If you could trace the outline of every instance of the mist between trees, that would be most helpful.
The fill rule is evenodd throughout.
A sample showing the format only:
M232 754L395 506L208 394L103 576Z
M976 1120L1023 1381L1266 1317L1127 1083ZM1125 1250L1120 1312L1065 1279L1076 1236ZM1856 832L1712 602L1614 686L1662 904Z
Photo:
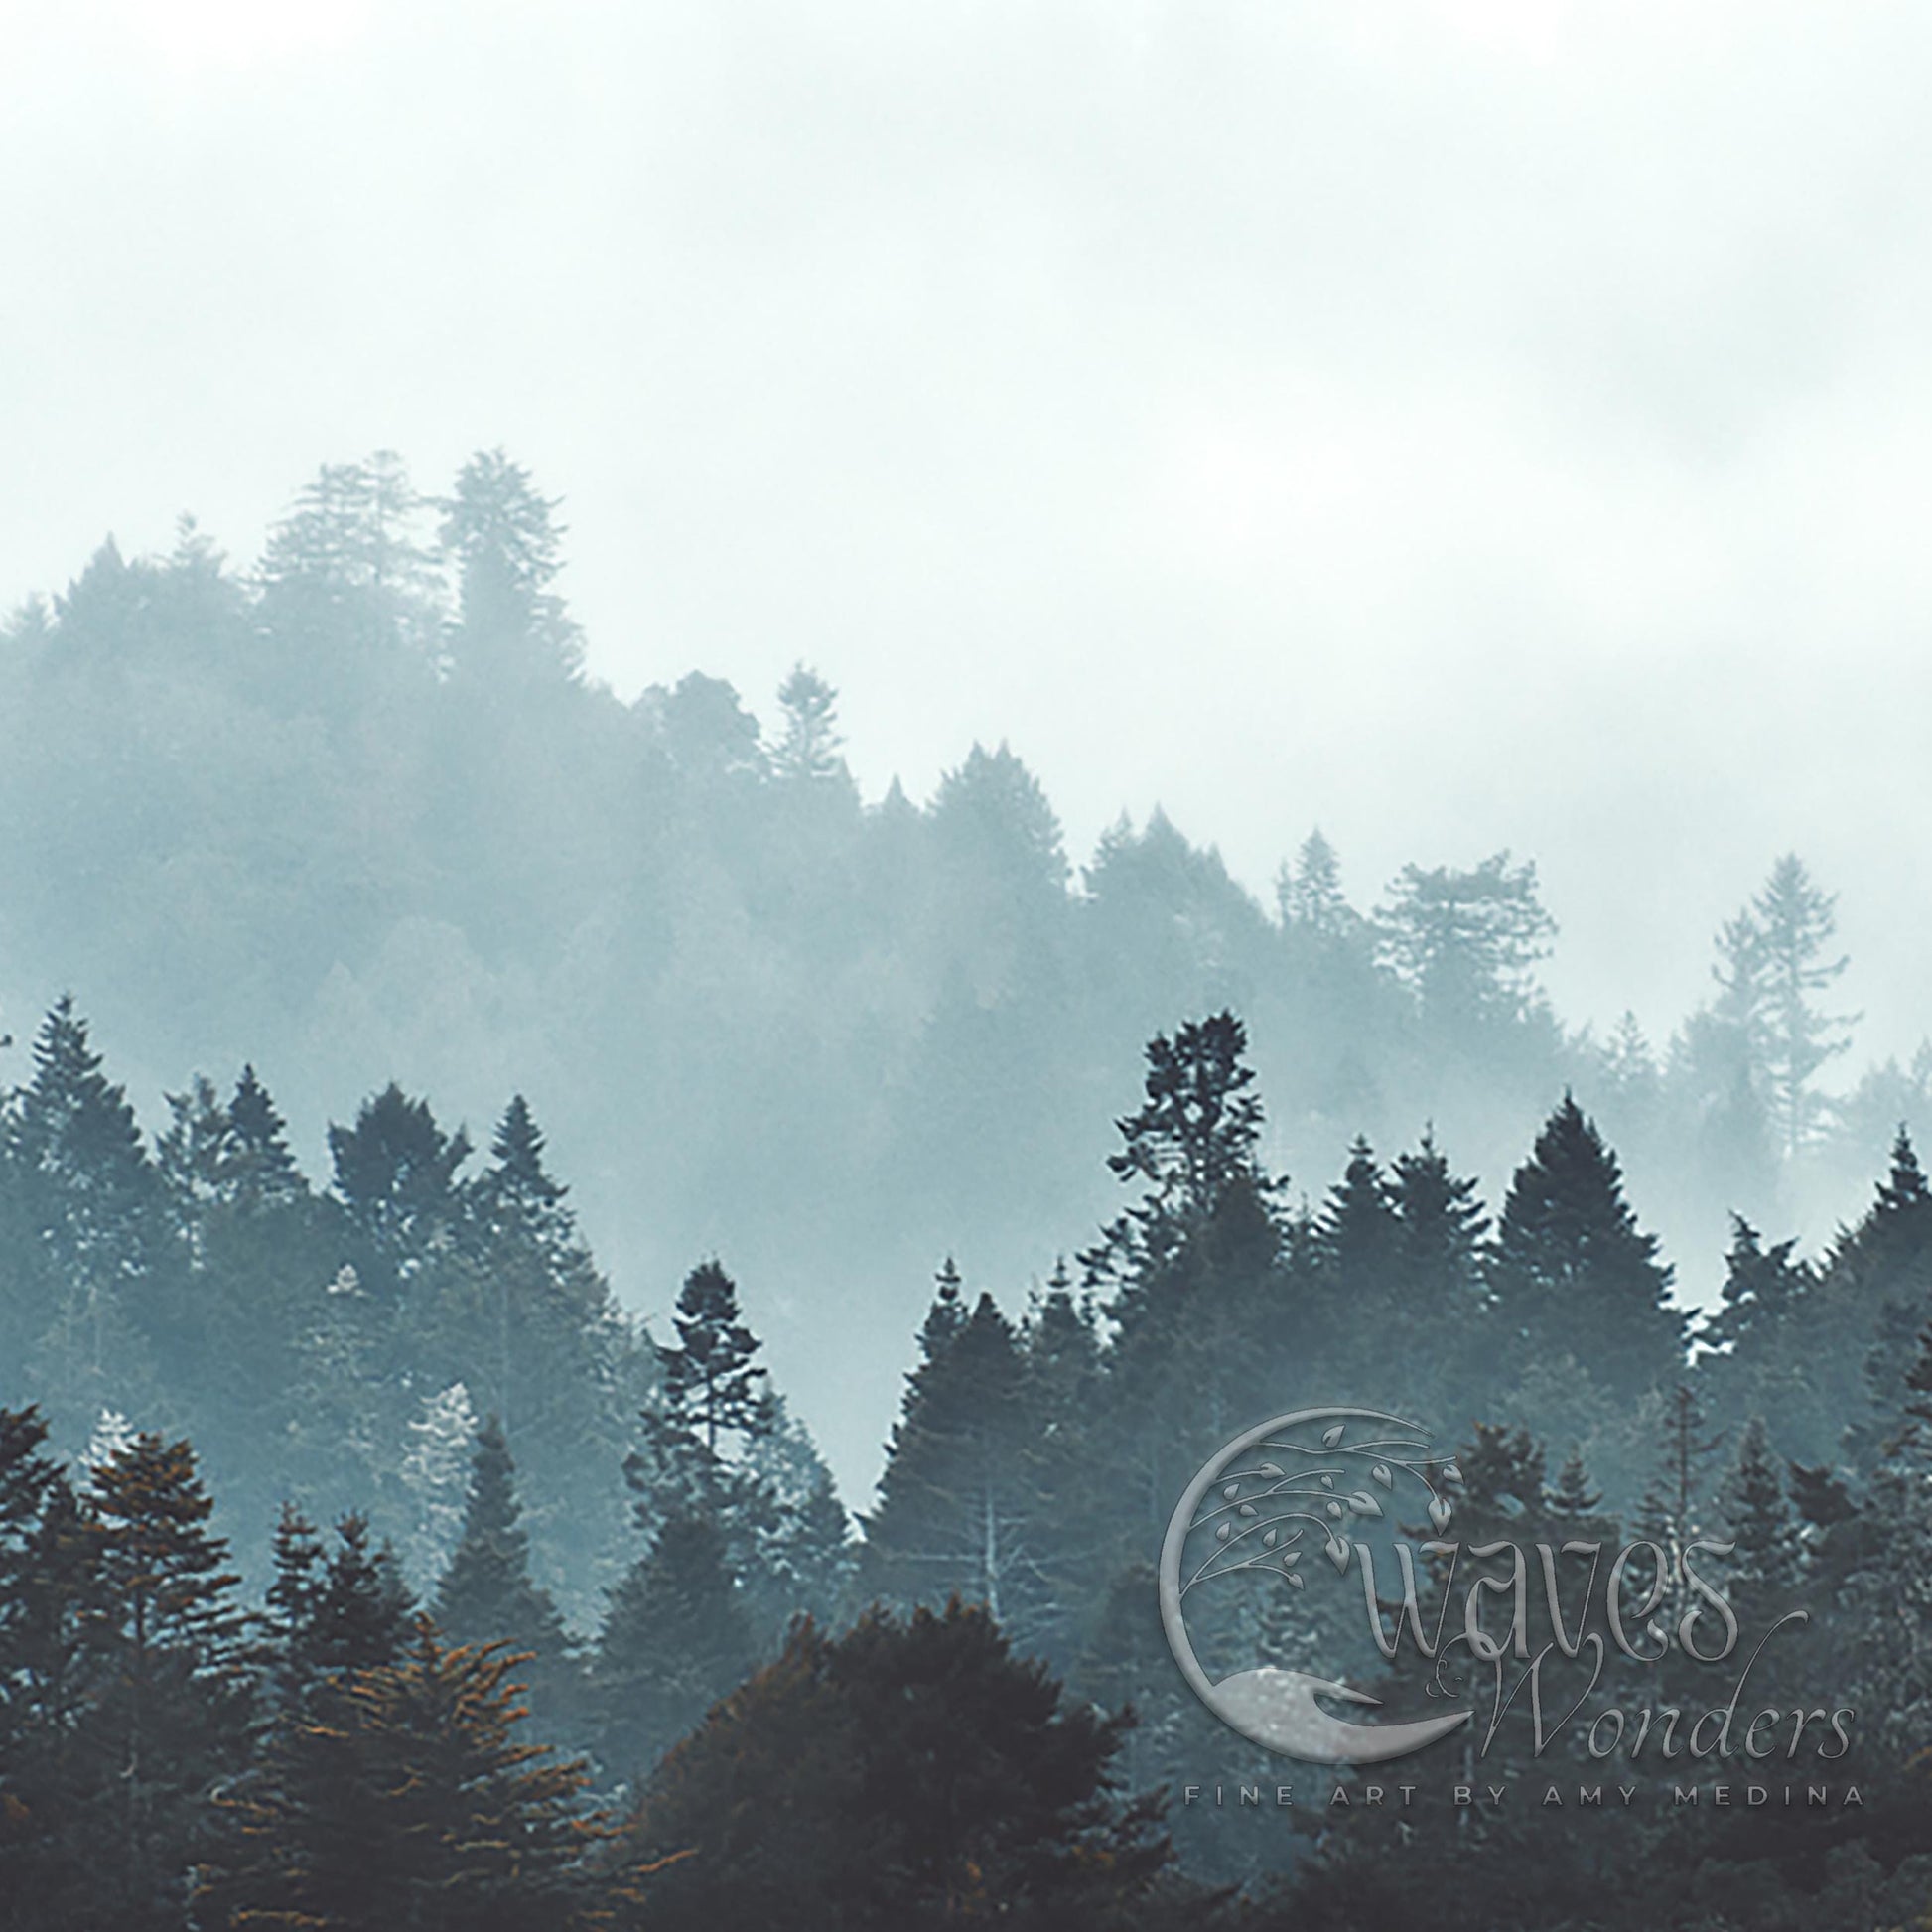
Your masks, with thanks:
M801 666L766 733L726 684L694 672L625 706L582 676L554 503L497 453L429 503L389 456L322 472L246 573L187 527L170 557L128 562L109 543L62 596L16 615L0 641L0 965L20 1036L0 1118L0 1849L11 1924L600 1922L904 1926L1000 1908L1053 1924L1201 1923L1198 1883L1237 1882L1247 1923L1474 1925L1818 1923L1921 1909L1926 1617L1921 1333L1932 1311L1932 1205L1914 1148L1932 1057L1822 1087L1849 1040L1829 895L1787 856L1715 938L1713 998L1663 1044L1566 1030L1534 978L1555 933L1527 860L1410 866L1363 911L1318 832L1300 841L1266 909L1162 817L1110 832L1076 882L1044 791L1010 750L974 748L928 803L862 799L841 758L834 691ZM1735 1538L1737 1590L1822 1610L1790 1671L1861 1707L1862 1816L1707 1840L1645 1812L1518 1839L1515 1814L1376 1840L1365 1825L1176 1812L1171 1848L1142 1792L1271 1769L1189 1701L1162 1644L1150 1567L1169 1511L1201 1459L1237 1428L1301 1399L1362 1400L1426 1418L1464 1449L1472 1519ZM345 1792L372 1843L465 1845L475 1818L379 1815L383 1776L421 1749L473 1764L503 1831L531 1834L520 1873L346 1862L394 1892L318 1893ZM1220 1633L1251 1656L1323 1655L1376 1684L1376 1656L1283 1597ZM1639 1858L1678 1874L1668 1918L1615 1919L1600 1874ZM984 1795L984 1811L922 1811L937 1766ZM326 1185L287 1123L339 1115L326 1134ZM720 1817L788 1816L790 1836L720 1838ZM126 1080L173 1092L144 1132Z
M1450 851L1452 836L1419 822L1416 859L1369 907L1348 902L1337 854L1319 834L1286 827L1275 903L1263 906L1164 817L1115 827L1076 872L1042 786L1008 748L971 747L928 801L861 797L842 759L834 691L801 667L761 724L726 682L692 671L622 703L582 675L582 641L561 595L565 535L557 502L499 451L473 458L444 498L419 495L393 454L321 470L244 570L187 522L171 555L127 560L109 540L61 595L25 606L0 632L0 1016L18 1036L60 989L76 990L146 1113L192 1068L260 1067L307 1149L361 1095L397 1078L453 1120L488 1121L512 1090L528 1094L575 1181L577 1203L627 1306L664 1311L692 1255L729 1250L785 1378L849 1487L870 1485L919 1282L945 1251L1012 1300L1106 1204L1107 1124L1135 1088L1140 1043L1182 1017L1230 1006L1244 1017L1271 1105L1268 1156L1313 1197L1357 1132L1388 1149L1435 1134L1494 1193L1558 1095L1571 1089L1616 1144L1692 1302L1715 1295L1730 1210L1818 1247L1859 1202L1901 1119L1924 1131L1930 1058L1846 1075L1851 1020L1835 1018L1831 897L1792 859L1780 861L1714 941L1712 999L1665 1039L1568 1029L1537 987L1537 963L1556 938L1528 859Z

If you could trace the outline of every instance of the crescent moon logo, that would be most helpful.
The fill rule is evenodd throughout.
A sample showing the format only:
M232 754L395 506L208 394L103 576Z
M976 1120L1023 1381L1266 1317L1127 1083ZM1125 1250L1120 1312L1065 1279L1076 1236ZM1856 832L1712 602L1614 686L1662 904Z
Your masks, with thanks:
M1374 1410L1337 1407L1291 1412L1250 1429L1223 1447L1196 1474L1171 1517L1159 1566L1160 1606L1167 1640L1190 1689L1221 1722L1252 1742L1303 1762L1370 1764L1418 1752L1463 1725L1473 1714L1468 1708L1411 1722L1356 1724L1323 1709L1321 1701L1379 1710L1379 1700L1324 1676L1270 1664L1212 1681L1196 1654L1187 1626L1186 1597L1195 1587L1236 1572L1269 1572L1287 1587L1304 1587L1300 1565L1304 1549L1319 1548L1340 1572L1348 1567L1350 1548L1339 1532L1349 1517L1381 1517L1383 1493L1392 1497L1399 1474L1428 1491L1430 1520L1440 1531L1451 1513L1443 1489L1459 1479L1452 1461L1427 1457L1428 1440L1420 1426Z

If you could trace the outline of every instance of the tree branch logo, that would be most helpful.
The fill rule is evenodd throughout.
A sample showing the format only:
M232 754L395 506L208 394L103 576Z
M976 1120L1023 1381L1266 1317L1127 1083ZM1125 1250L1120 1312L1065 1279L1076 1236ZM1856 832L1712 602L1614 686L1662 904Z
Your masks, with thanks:
M1764 1658L1774 1638L1803 1630L1811 1611L1755 1587L1734 1542L1662 1529L1625 1542L1587 1494L1544 1489L1541 1457L1500 1430L1479 1424L1467 1468L1434 1449L1425 1427L1379 1410L1334 1406L1284 1413L1233 1438L1196 1472L1169 1521L1158 1575L1164 1632L1184 1679L1209 1711L1248 1741L1305 1763L1370 1765L1413 1754L1468 1726L1460 1747L1466 1768L1561 1751L1596 1762L1615 1755L1659 1771L1679 1761L1839 1761L1850 1751L1853 1709L1807 1696L1802 1658ZM1395 1711L1313 1660L1341 1655L1408 1709ZM1206 1657L1266 1660L1216 1676Z
M1361 1725L1329 1715L1318 1698L1377 1709L1380 1701L1325 1675L1268 1664L1212 1681L1198 1658L1188 1623L1203 1594L1233 1576L1258 1574L1283 1588L1302 1592L1324 1562L1342 1577L1359 1560L1372 1602L1372 1553L1347 1535L1351 1525L1393 1521L1405 1492L1440 1535L1450 1525L1459 1471L1451 1459L1430 1455L1430 1439L1421 1426L1374 1410L1338 1407L1291 1412L1252 1428L1226 1445L1196 1473L1170 1520L1159 1568L1160 1604L1167 1640L1188 1685L1215 1716L1251 1742L1305 1762L1365 1764L1387 1761L1419 1750L1466 1725L1471 1707L1407 1721Z

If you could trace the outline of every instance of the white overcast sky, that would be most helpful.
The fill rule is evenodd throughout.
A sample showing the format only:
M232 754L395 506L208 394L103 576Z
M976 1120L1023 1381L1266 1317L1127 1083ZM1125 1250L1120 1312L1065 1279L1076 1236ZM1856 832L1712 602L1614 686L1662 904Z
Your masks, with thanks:
M436 488L470 448L500 441L568 501L571 595L598 674L623 694L697 666L730 677L759 710L795 657L839 683L854 765L873 794L897 771L917 796L978 738L1008 738L1044 778L1080 858L1108 819L1159 803L1256 888L1317 819L1367 901L1405 860L1467 863L1504 844L1536 859L1564 933L1547 975L1567 1016L1609 1022L1628 1003L1658 1036L1707 990L1711 932L1790 847L1838 890L1864 1054L1908 1050L1932 1023L1927 842L1932 419L1932 14L1907 5L1218 0L695 0L531 6L0 0L0 604L66 582L104 533L155 548L190 509L241 560L315 466L391 445Z

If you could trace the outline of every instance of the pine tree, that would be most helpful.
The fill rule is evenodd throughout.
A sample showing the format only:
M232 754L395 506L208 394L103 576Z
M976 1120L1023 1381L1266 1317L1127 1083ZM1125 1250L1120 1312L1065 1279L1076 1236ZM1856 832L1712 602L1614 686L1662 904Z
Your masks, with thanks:
M86 1719L95 1684L88 1637L99 1615L97 1528L85 1519L60 1464L44 1452L48 1430L37 1410L0 1411L0 1926L11 1932L44 1932L51 1927L84 1927L99 1905L94 1839L111 1793L91 1752Z
M461 1218L462 1203L455 1179L472 1150L466 1132L444 1133L426 1100L410 1100L394 1082L361 1104L352 1127L330 1126L328 1137L334 1167L336 1193L362 1248L357 1267L365 1289L374 1290L375 1278L386 1275L392 1284L420 1267L425 1256L448 1239Z
M1263 1118L1260 1100L1251 1090L1256 1075L1246 1063L1246 1027L1229 1011L1153 1037L1146 1049L1145 1102L1137 1113L1116 1123L1124 1146L1108 1158L1109 1169L1122 1181L1146 1183L1144 1197L1104 1231L1100 1244L1080 1257L1092 1280L1121 1285L1123 1318L1127 1318L1159 1270L1173 1261L1189 1236L1204 1226L1231 1190L1244 1186L1266 1200L1275 1188L1259 1169L1258 1150Z
M1696 1391L1688 1383L1679 1383L1669 1394L1652 1477L1643 1493L1636 1516L1636 1535L1662 1551L1660 1625L1674 1626L1684 1606L1689 1587L1681 1564L1686 1547L1709 1532L1712 1497L1707 1469L1725 1441L1723 1431L1711 1431ZM1654 1566L1647 1578L1658 1574Z
M1819 891L1795 853L1778 859L1761 892L1720 934L1720 1012L1746 1040L1766 1086L1784 1153L1791 1157L1812 1137L1821 1105L1810 1084L1819 1070L1850 1044L1847 1030L1858 1017L1826 1013L1816 1001L1840 979L1849 961L1828 956L1835 934L1835 897Z
M1064 1258L1060 1258L1042 1293L1037 1290L1018 1338L1022 1368L1015 1506L1018 1517L1039 1526L1034 1538L1037 1586L1029 1618L1031 1652L1067 1668L1076 1656L1108 1571L1111 1539L1095 1521L1094 1497L1104 1489L1102 1406L1106 1399L1105 1367L1096 1311L1090 1294L1076 1295Z
M1839 1243L1834 1259L1869 1280L1917 1276L1932 1257L1932 1193L1908 1130L1901 1123L1894 1138L1887 1176L1876 1185L1872 1205L1853 1232Z
M238 1472L227 1479L228 1501L238 1508L268 1507L278 1475L260 1466L259 1444L285 1432L294 1396L292 1369L302 1354L314 1279L336 1260L315 1202L289 1149L285 1123L252 1067L246 1067L224 1104L209 1081L198 1076L188 1091L170 1096L171 1124L159 1142L157 1168L177 1255L143 1301L152 1311L150 1360L170 1396L197 1418L198 1446L213 1465Z
M1491 1223L1472 1176L1456 1176L1428 1129L1416 1149L1395 1157L1390 1195L1397 1224L1395 1273L1405 1299L1399 1312L1405 1343L1401 1356L1415 1390L1412 1396L1391 1389L1389 1397L1415 1402L1432 1413L1467 1417L1478 1402L1492 1399L1481 1391L1490 1378L1490 1365L1482 1357L1488 1302L1486 1275Z
M211 1082L198 1074L186 1092L166 1095L171 1119L157 1146L157 1166L175 1203L178 1218L198 1244L201 1226L213 1211L256 1212L302 1200L309 1192L287 1142L287 1126L251 1064L245 1065L228 1102L222 1104Z
M1365 1136L1355 1137L1343 1177L1330 1192L1315 1231L1326 1263L1335 1274L1345 1294L1352 1298L1387 1299L1397 1271L1401 1224L1396 1213L1394 1191Z
M773 758L773 768L779 776L803 783L823 783L845 775L845 765L839 750L842 741L837 727L837 692L817 673L799 662L779 688L778 699L785 720L783 733Z
M442 543L459 572L461 620L455 642L457 673L515 688L545 681L576 679L582 667L582 636L553 586L562 569L562 527L553 520L560 501L538 494L528 472L498 449L475 454L460 472L453 496L443 502Z
M579 1604L594 1600L623 1539L627 1505L620 1473L629 1440L645 1352L582 1238L567 1187L548 1167L545 1139L525 1098L513 1095L495 1130L487 1167L464 1191L461 1255L437 1273L440 1292L429 1319L431 1344L450 1350L479 1404L497 1413L518 1461L525 1504L553 1590L575 1587Z
M40 1309L30 1319L49 1354L53 1389L65 1407L90 1406L136 1367L132 1299L148 1288L161 1257L158 1186L125 1090L108 1079L70 995L62 996L45 1018L33 1043L33 1078L14 1098L9 1137L21 1188L31 1257L28 1292Z
M918 1336L922 1360L929 1363L946 1349L964 1327L970 1315L963 1300L963 1283L954 1258L948 1254L935 1275L935 1293Z
M836 1621L847 1609L857 1565L854 1526L829 1469L803 1424L775 1397L772 1433L750 1444L720 1523L759 1653L771 1655L796 1617L807 1614L825 1622Z
M272 529L258 572L272 602L306 594L341 600L366 598L374 615L397 622L433 602L437 590L434 560L415 534L422 505L396 453L381 450L359 463L325 465L299 494L295 511Z
M156 1165L185 1239L193 1249L199 1247L201 1218L219 1195L223 1143L228 1132L226 1115L211 1081L198 1074L188 1092L166 1094L171 1123L156 1145Z
M1568 1093L1537 1138L1531 1157L1516 1172L1502 1214L1491 1269L1491 1288L1501 1328L1533 1358L1573 1353L1611 1397L1629 1401L1678 1370L1682 1357L1683 1316L1668 1305L1672 1270L1657 1259L1657 1240L1640 1229L1624 1197L1617 1159Z
M1602 1071L1609 1093L1614 1097L1618 1113L1626 1117L1647 1117L1656 1099L1660 1073L1649 1042L1633 1010L1624 1010L1602 1050Z
M415 1615L415 1604L394 1552L386 1542L372 1548L370 1526L364 1517L350 1512L337 1523L335 1544L326 1556L320 1588L314 1600L310 1640L312 1657L321 1669L338 1674L395 1662L401 1655Z
M1380 917L1383 959L1417 997L1425 1016L1438 1025L1460 1028L1521 1019L1535 997L1531 969L1547 953L1556 925L1539 901L1534 862L1513 866L1504 850L1466 871L1406 866L1392 886Z
M108 1915L133 1925L168 1923L179 1912L182 1875L212 1844L218 1830L209 1791L237 1757L249 1718L251 1653L245 1639L248 1620L234 1599L239 1577L227 1569L227 1545L207 1529L214 1506L200 1478L192 1446L146 1433L94 1471L84 1502L97 1540L97 1606L85 1630L93 1686L86 1727L106 1782L91 1806L100 1835L98 1875Z
M428 1619L418 1619L406 1653L396 1661L349 1672L325 1722L291 1726L276 1735L261 1776L237 1803L238 1848L205 1892L203 1922L313 1928L313 1932L361 1932L370 1927L410 1927L415 1932L572 1932L604 1922L610 1893L589 1868L601 1830L578 1806L587 1779L581 1763L555 1760L543 1747L519 1741L514 1660L499 1648L447 1647Z
M989 1295L982 1294L965 1324L941 1352L910 1374L899 1421L895 1425L875 1511L868 1520L863 1575L867 1589L901 1604L939 1603L955 1592L987 1604L993 1617L1026 1633L1027 1642L1052 1595L1041 1564L1043 1523L1034 1515L1039 1499L1026 1469L1026 1370L1014 1331Z
M1560 1470L1556 1485L1549 1491L1548 1506L1553 1515L1573 1523L1590 1518L1602 1503L1602 1494L1591 1482L1580 1448L1573 1448Z
M1773 1347L1813 1284L1810 1271L1803 1262L1794 1262L1795 1236L1765 1249L1759 1231L1740 1214L1732 1213L1732 1241L1726 1256L1726 1277L1721 1292L1721 1309L1705 1321L1700 1339L1713 1346L1753 1355Z
M1423 1304L1447 1309L1465 1318L1476 1311L1484 1297L1483 1271L1489 1222L1473 1176L1456 1177L1435 1141L1433 1130L1426 1130L1417 1149L1395 1157L1392 1200L1401 1230L1400 1253L1402 1270Z
M478 1435L462 1538L435 1590L432 1611L437 1627L461 1643L479 1644L507 1643L514 1653L532 1657L529 1680L534 1699L552 1724L568 1712L576 1677L567 1634L552 1600L531 1579L527 1536L520 1526L521 1509L515 1487L515 1466L498 1420L492 1414Z
M323 1694L338 1692L351 1673L398 1662L409 1640L416 1606L389 1546L371 1547L367 1520L352 1513L338 1523L334 1548L325 1548L313 1525L290 1505L283 1506L272 1553L273 1577L267 1592L267 1647L281 1724L298 1725L335 1711Z
M583 1252L572 1210L567 1206L569 1187L549 1173L545 1158L546 1141L523 1094L513 1094L492 1137L489 1166L471 1187L474 1219L488 1240L526 1244L560 1267L575 1263Z
M1278 914L1284 927L1297 927L1323 941L1337 941L1349 938L1361 922L1347 903L1341 888L1339 860L1334 848L1316 826L1302 844L1293 871L1284 865L1277 882Z
M305 1638L313 1617L325 1553L314 1524L292 1503L282 1503L271 1545L271 1578L265 1591L264 1642L271 1665L269 1676L277 1706L285 1710L296 1710L304 1703L312 1675Z
M676 1451L700 1451L700 1479L713 1482L721 1465L721 1441L732 1436L749 1443L769 1434L775 1421L764 1368L754 1361L762 1344L742 1319L735 1283L715 1258L694 1268L686 1279L673 1318L679 1344L658 1349L662 1376L662 1414L659 1424L665 1442Z
M1932 1310L1932 1196L1909 1134L1901 1127L1894 1141L1888 1176L1876 1186L1874 1202L1855 1228L1841 1234L1826 1260L1814 1301L1828 1330L1815 1341L1820 1349L1842 1350L1847 1331L1870 1336L1861 1368L1869 1413L1850 1423L1850 1449L1855 1460L1868 1466L1884 1458L1909 1394L1906 1379L1918 1333ZM1809 1364L1813 1374L1832 1359Z
M603 1757L608 1767L633 1781L750 1672L756 1659L754 1639L734 1577L724 1531L711 1518L695 1509L667 1515L650 1548L614 1591L594 1662L593 1677Z
M1737 1455L1725 1480L1722 1501L1727 1532L1735 1547L1729 1566L1735 1583L1760 1592L1788 1590L1800 1578L1801 1550L1796 1521L1782 1482L1779 1462L1772 1451L1763 1418L1752 1417L1740 1437Z
M226 1107L228 1133L227 1158L222 1177L232 1196L247 1204L305 1197L309 1190L287 1142L287 1125L251 1063L244 1065Z

